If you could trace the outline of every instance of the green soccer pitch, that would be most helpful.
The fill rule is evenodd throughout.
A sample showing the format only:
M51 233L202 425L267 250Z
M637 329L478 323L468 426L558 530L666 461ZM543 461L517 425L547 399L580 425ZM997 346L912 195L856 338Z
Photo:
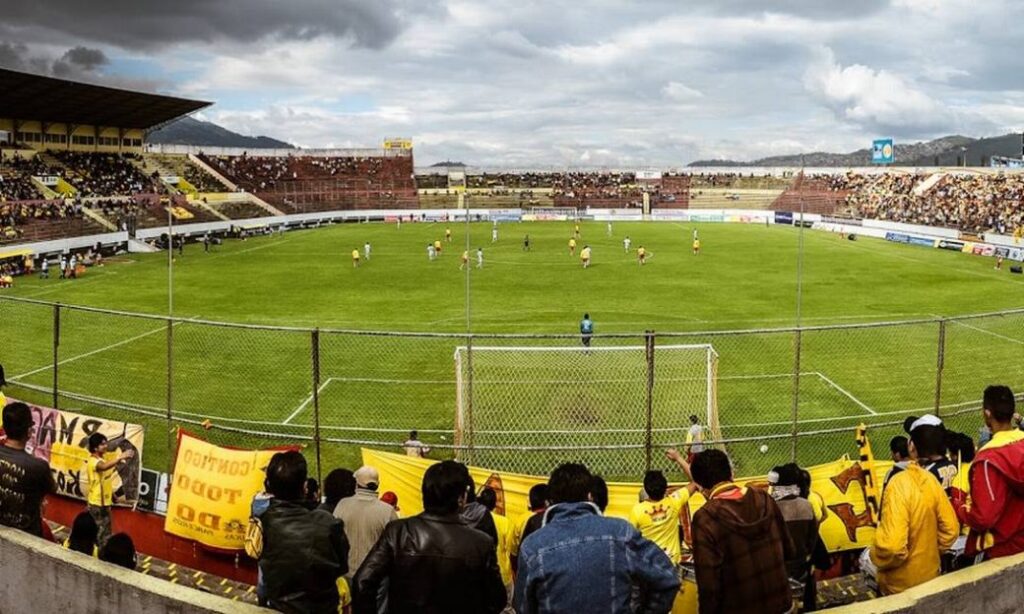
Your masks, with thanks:
M469 314L473 333L541 333L575 335L584 311L596 322L595 346L644 346L643 331L656 331L658 345L711 344L719 358L716 385L718 414L740 472L757 474L790 457L794 404L801 434L796 458L807 464L854 452L852 430L858 421L881 425L873 439L880 455L903 416L939 408L961 430L975 436L981 419L972 410L988 383L1024 384L1024 317L1018 315L873 328L813 329L798 335L782 329L795 325L798 229L778 226L670 223L614 223L611 236L604 222L583 222L576 256L569 255L572 222L499 223L497 243L491 241L491 223L472 224L470 237ZM185 320L173 325L173 424L201 431L197 423L209 418L213 426L204 436L228 445L265 446L297 441L312 449L311 333L307 330L246 330L193 323L198 320L290 327L440 333L466 332L467 274L458 267L466 243L465 224L451 224L453 242L444 242L446 223L339 225L226 243L205 254L200 244L189 244L174 263L174 315ZM832 233L804 231L802 325L811 327L928 319L1024 307L1024 278L993 269L993 259L866 239L851 243ZM357 466L359 441L400 441L415 427L427 443L450 445L456 406L454 351L464 339L380 336L321 334L319 405L324 473L337 465ZM167 324L159 320L62 309L58 361L62 407L140 423L147 427L146 466L166 469L171 441L167 420ZM612 373L643 376L643 369L592 353L594 367L533 364L553 382L542 391L512 382L490 393L493 404L508 406L491 428L579 431L642 428L645 415L632 383L600 384ZM77 280L23 278L5 295L130 312L167 315L167 254L116 257ZM12 381L8 395L47 404L52 377L52 307L0 301L0 359ZM663 447L681 441L689 413L705 414L685 401L667 379L656 383L654 444ZM583 438L492 436L487 443L508 445L623 444L626 436L616 432ZM642 464L642 452L529 452L536 468L548 468L561 459L579 458L604 466L612 454ZM353 268L351 251L372 244L372 257ZM593 249L593 265L584 271L577 256L585 244ZM546 398L542 410L516 416L517 405L535 403ZM441 256L428 262L427 243L444 241ZM799 389L793 376L795 344L801 344ZM497 465L525 454L510 451L488 457ZM542 343L479 339L478 345L517 345ZM634 250L642 244L653 257L639 267ZM757 328L758 332L739 335L697 333ZM699 256L690 252L695 227L703 245ZM542 344L580 346L576 336ZM601 339L607 333L637 333L628 339ZM484 248L484 268L476 269L476 247ZM940 333L944 367L938 376ZM627 234L633 243L629 254L622 247Z

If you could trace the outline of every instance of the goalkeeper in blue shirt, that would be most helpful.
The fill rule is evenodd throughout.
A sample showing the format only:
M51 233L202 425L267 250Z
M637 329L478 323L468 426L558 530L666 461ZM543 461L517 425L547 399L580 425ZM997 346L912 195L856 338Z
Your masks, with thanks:
M591 339L593 332L594 325L590 317L589 313L585 313L582 320L580 322L580 327L581 339L583 346L589 348L591 343Z

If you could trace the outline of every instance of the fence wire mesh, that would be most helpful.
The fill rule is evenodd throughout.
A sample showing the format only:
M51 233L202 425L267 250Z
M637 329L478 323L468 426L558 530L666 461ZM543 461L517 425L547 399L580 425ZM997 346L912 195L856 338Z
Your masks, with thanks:
M358 467L361 446L400 452L411 430L417 430L435 458L457 457L496 470L544 474L560 461L582 461L612 479L636 479L646 467L672 470L663 453L669 447L684 447L691 414L698 417L711 444L728 450L739 474L754 475L792 459L806 466L854 453L853 428L865 422L879 456L885 456L889 438L901 433L905 417L938 411L951 429L976 437L981 426L980 399L983 387L997 382L1024 389L1024 311L896 323L757 330L595 336L587 350L578 336L377 333L236 325L157 317L3 297L0 301L1 362L7 367L9 397L142 425L146 430L145 466L162 472L171 470L177 428L187 429L222 445L251 448L301 444L315 474L323 475L337 466Z

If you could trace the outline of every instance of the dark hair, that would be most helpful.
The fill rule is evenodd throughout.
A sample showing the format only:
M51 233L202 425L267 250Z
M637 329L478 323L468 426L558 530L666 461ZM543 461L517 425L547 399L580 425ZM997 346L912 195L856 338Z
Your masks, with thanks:
M4 368L2 364L0 364L0 386L2 386L6 385L5 372Z
M659 470L651 470L646 472L643 481L644 490L652 501L658 501L664 498L668 486L668 482L663 473Z
M945 452L945 427L928 425L919 425L912 432L910 437L919 458L926 458L937 455L943 455Z
M983 397L983 408L989 411L994 419L1000 423L1006 423L1011 421L1015 411L1015 398L1010 388L1003 385L991 385L984 390Z
M950 459L954 461L958 461L962 463L969 463L973 461L975 457L975 450L974 441L968 436L962 433L947 431L946 436L945 443Z
M415 440L418 439L418 431L416 430L411 430L409 436L411 440Z
M7 405L2 409L3 426L6 434L9 439L20 441L24 441L28 438L33 422L31 411L27 404L20 402L15 402Z
M305 499L319 502L320 488L318 481L314 478L307 478L305 482Z
M356 482L352 471L343 468L339 468L331 471L324 480L323 485L323 493L325 497L325 502L330 505L335 505L343 498L354 496L356 489Z
M543 508L548 504L549 496L549 486L545 483L536 484L530 488L528 496L529 502L529 508L532 512Z
M903 431L910 435L911 428L913 424L918 418L917 416L907 416L903 423Z
M586 502L590 494L592 475L584 465L577 463L563 463L554 469L549 479L550 499L553 504L562 503Z
M465 465L452 460L446 460L430 466L424 474L421 488L424 510L429 513L442 514L448 514L458 511L460 498L468 494L470 488L471 478Z
M137 563L136 556L136 552L132 538L127 533L118 533L111 536L99 553L100 560L134 570Z
M297 451L275 453L267 466L265 485L266 491L278 499L288 501L297 501L303 499L303 489L307 476L307 464L305 458Z
M798 468L800 474L799 483L800 493L800 497L807 499L809 497L811 490L812 478L810 472L803 468Z
M704 489L710 489L718 484L732 479L732 470L729 458L724 451L714 449L708 449L696 455L691 467L692 476L695 482Z
M108 442L108 438L101 433L95 432L89 436L87 445L88 447L88 451L91 453L95 452L101 445Z
M590 319L590 317L589 313L585 313L584 315L584 319Z
M88 511L83 511L75 517L68 539L68 549L92 556L97 542L98 532L98 527L94 519Z
M898 454L903 458L909 458L908 441L907 437L903 436L895 436L890 440L889 447L891 454Z
M603 477L599 475L594 475L591 484L591 497L602 513L606 510L609 502L609 493L607 484Z
M483 488L478 497L478 502L490 511L494 511L497 504L497 495L493 488L489 487Z
M691 423L696 424L699 422L699 418L695 415L690 415L690 419Z

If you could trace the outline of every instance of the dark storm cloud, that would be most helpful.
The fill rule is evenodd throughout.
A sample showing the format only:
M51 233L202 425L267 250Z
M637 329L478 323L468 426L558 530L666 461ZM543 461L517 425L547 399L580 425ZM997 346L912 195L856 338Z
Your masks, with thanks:
M79 46L68 50L58 58L54 59L31 51L29 47L23 43L0 41L0 67L15 70L33 72L46 75L60 77L72 77L87 73L92 73L110 62L103 50Z
M107 56L102 50L79 46L69 50L60 58L53 63L52 72L54 76L65 78L73 77L82 73L90 73L109 63Z
M3 2L5 26L23 29L27 32L56 33L80 39L135 49L150 49L176 43L230 41L253 42L270 37L281 39L304 40L325 36L350 39L355 46L376 49L387 47L405 27L407 14L411 9L421 14L442 10L436 0L291 0L179 0L175 2L160 0L48 0L44 2Z

